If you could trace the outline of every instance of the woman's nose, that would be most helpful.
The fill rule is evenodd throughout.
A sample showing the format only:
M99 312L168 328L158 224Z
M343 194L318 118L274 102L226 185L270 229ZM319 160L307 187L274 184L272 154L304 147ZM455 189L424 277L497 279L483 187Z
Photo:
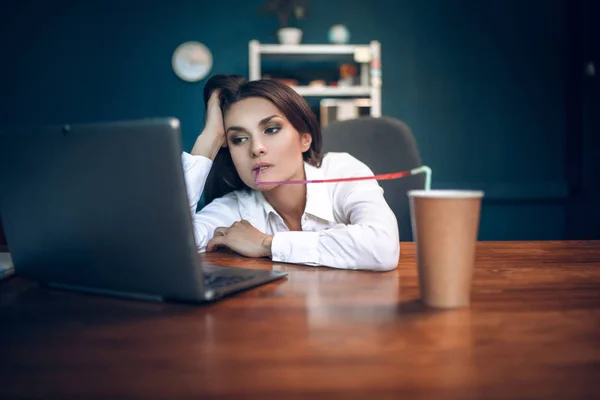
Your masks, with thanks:
M252 155L255 157L259 157L264 155L268 152L267 151L266 147L262 141L254 141L252 149Z

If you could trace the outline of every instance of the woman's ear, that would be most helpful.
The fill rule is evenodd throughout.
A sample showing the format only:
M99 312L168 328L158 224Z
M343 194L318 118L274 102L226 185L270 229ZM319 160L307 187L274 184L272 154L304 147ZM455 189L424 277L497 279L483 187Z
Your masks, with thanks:
M312 143L312 137L310 133L302 133L300 136L300 140L301 148L303 153L309 150Z

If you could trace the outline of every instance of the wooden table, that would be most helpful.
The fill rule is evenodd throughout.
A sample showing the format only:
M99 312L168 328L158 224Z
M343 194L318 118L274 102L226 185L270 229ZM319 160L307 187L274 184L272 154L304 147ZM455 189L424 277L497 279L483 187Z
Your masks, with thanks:
M218 264L289 271L288 280L271 283L206 306L138 302L40 288L37 284L13 277L0 285L0 398L147 399L219 398L284 399L386 399L474 399L557 399L600 398L600 242L479 242L471 308L443 311L429 309L420 304L413 244L402 242L399 269L385 274L296 266L243 258L223 253L200 256Z

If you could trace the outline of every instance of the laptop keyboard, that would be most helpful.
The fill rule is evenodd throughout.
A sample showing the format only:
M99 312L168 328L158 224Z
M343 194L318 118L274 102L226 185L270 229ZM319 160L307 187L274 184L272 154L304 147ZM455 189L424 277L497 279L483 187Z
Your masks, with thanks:
M232 285L245 281L253 279L255 276L252 274L245 274L242 276L238 275L234 275L226 276L220 274L214 273L203 273L205 285L206 288L214 289Z

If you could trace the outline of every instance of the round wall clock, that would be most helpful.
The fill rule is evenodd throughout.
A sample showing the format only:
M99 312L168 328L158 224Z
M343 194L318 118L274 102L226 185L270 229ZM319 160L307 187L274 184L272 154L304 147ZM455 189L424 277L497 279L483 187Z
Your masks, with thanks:
M183 80L189 82L195 82L200 80L208 75L212 67L213 62L212 55L206 46L198 42L190 41L182 44L174 51L172 58L172 66L176 75Z

